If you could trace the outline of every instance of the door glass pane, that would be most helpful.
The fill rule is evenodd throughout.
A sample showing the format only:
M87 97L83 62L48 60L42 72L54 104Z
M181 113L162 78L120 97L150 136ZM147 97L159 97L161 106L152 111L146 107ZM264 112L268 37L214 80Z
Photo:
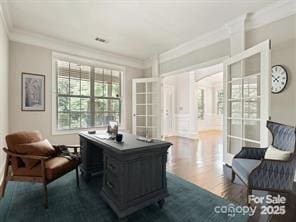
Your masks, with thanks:
M229 67L228 80L231 81L235 80L242 77L241 70L241 62L239 62L229 65Z
M261 67L260 60L260 53L258 53L245 59L243 63L244 65L245 73L244 71L244 76L249 76L251 75L260 73L260 65Z
M260 121L243 120L243 137L247 139L259 141L260 139Z
M137 116L136 119L137 123L137 127L141 126L144 127L146 126L146 117L144 116L145 117L141 116Z
M228 135L237 137L241 137L242 136L241 131L242 133L242 127L241 122L243 121L239 120L228 120Z
M136 105L136 115L146 115L146 105Z
M136 104L146 104L146 95L144 94L136 94Z
M136 127L136 135L146 137L146 128L138 127Z
M255 97L260 96L260 75L258 76L254 76L249 78L245 78L243 81L244 85L244 98L257 98Z
M149 116L147 118L147 126L153 126L153 121L152 123L153 117Z
M137 83L136 86L136 93L142 93L146 92L146 83Z
M240 151L242 147L242 143L240 139L230 138L228 138L228 153L235 154L236 154Z
M142 80L146 82L136 82L132 83L135 84L133 88L136 90L135 94L135 98L134 113L137 115L134 117L135 125L134 123L135 128L134 131L137 135L141 136L150 137L158 137L158 130L155 126L160 123L159 115L155 115L158 109L156 105L158 101L158 97L157 94L158 90L158 86L157 80L146 80L148 81Z
M242 98L242 81L240 80L236 80L234 81L230 83L229 82L230 92L230 99L238 99Z
M147 105L147 110L146 108L147 112L147 115L153 115L153 106L151 105Z
M152 104L153 103L153 99L152 94L147 94L147 98L146 96L147 100L147 104Z
M248 118L255 119L260 118L260 100L259 98L257 99L252 99L244 100L244 118Z
M152 84L153 83L149 82L147 84L147 91L148 93L152 93Z
M229 111L230 117L241 118L242 118L242 102L240 101L231 101L230 104L230 113Z

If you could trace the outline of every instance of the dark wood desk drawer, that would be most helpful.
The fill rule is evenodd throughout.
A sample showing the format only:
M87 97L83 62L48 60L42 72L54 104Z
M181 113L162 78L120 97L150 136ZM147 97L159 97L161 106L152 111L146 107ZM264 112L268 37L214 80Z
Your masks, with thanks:
M111 172L117 176L119 176L120 172L119 173L120 168L119 170L120 165L119 161L118 161L111 157L107 155L105 159L106 163L105 162L106 166L106 170L110 172Z
M105 182L104 180L105 185L104 188L105 188L107 193L113 197L113 198L118 199L120 194L120 187L119 180L117 176L111 172L106 171L104 174L105 176Z

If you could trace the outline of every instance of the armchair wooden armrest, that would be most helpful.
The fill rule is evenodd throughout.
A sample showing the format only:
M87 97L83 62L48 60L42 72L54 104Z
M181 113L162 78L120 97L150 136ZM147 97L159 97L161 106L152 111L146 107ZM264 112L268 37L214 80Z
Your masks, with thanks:
M10 151L7 148L3 148L4 152L8 154L6 155L22 158L32 159L39 160L46 160L50 158L50 156L40 156L30 155L26 155L14 153Z

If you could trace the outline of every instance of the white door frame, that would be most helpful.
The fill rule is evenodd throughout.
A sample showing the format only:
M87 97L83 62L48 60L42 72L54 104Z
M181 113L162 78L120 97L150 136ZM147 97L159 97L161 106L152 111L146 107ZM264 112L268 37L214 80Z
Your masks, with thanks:
M156 82L158 85L159 83L159 78L135 78L137 79L132 79L132 133L135 134L136 134L136 126L137 128L136 121L136 116L137 118L136 111L136 104L137 106L136 99L136 84L139 83ZM161 134L160 133L159 127L160 129L159 122L161 121L157 121L157 124L159 125L156 126L157 134ZM159 94L158 89L156 93L157 94ZM146 120L146 127L147 125L147 118ZM158 109L158 107L154 107L157 109ZM147 94L147 90L146 88L146 92ZM155 102L158 103L158 101ZM160 136L161 135L157 136L160 137ZM146 103L147 105L147 100ZM157 111L156 113L158 113Z
M228 152L228 112L229 108L228 99L229 95L228 80L229 66L234 63L239 62L256 54L260 53L260 119L260 147L267 147L269 140L268 130L266 128L266 122L270 116L270 74L271 64L270 51L271 45L270 40L266 40L236 55L231 57L224 62L224 106L223 135L223 162L231 166L234 155ZM242 144L243 139L247 140L242 135L240 139ZM242 120L244 119L242 116Z
M163 97L163 109L162 107L163 112L162 112L164 124L163 135L166 136L174 136L175 134L175 91L174 86L168 84L164 84L163 87L164 94ZM171 103L172 108L171 113L172 111L172 132L168 133L165 129L166 129L165 124L166 124L165 120L166 120L165 116L166 114L165 109L166 111L166 89L167 89L171 90L172 96L172 105Z

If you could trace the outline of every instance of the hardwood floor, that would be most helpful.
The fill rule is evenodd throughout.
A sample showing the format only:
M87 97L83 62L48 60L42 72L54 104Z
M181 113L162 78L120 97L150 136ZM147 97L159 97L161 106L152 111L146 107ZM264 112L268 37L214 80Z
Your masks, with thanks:
M201 133L199 140L193 140L180 137L169 137L165 139L173 144L172 148L169 150L167 166L168 171L205 189L228 200L242 205L246 205L247 199L246 188L236 176L234 183L231 183L231 169L227 166L223 165L223 141L221 132L213 131L214 132ZM254 216L248 220L254 222L272 221L276 222L279 221L283 222L296 221L296 195L291 193L287 197L287 204L286 208L287 212L285 216L277 216L269 217L266 215L261 215L259 210L257 210ZM266 195L268 192L254 191L254 195Z

